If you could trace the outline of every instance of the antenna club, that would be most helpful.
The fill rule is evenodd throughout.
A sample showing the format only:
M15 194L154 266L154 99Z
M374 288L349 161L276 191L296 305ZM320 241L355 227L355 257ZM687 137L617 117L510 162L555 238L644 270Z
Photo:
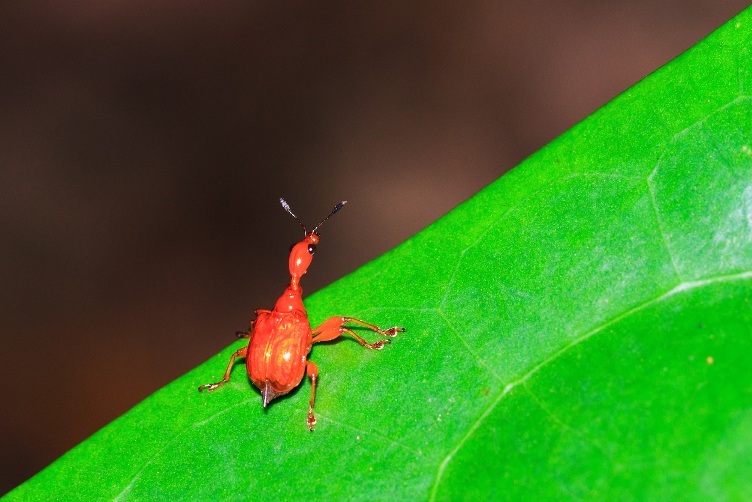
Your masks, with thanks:
M312 233L316 233L317 229L332 216L338 212L347 202L348 201L341 201L335 206L328 216L321 221L311 232Z
M304 234L308 234L308 232L305 226L301 221L292 211L289 205L284 198L279 198L280 202L283 207L300 225L303 229L304 230Z

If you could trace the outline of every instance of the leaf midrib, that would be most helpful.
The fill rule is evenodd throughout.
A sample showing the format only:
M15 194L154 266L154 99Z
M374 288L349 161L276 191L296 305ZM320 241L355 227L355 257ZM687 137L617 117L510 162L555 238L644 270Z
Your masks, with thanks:
M738 281L752 278L752 271L748 270L734 274L729 274L693 281L683 281L663 293L645 301L617 315L575 338L571 342L549 356L517 379L506 385L498 395L469 427L466 433L459 439L457 443L447 454L439 465L431 489L429 501L435 501L444 471L451 460L481 425L485 419L511 390L526 381L545 366L554 361L574 347L606 329L610 326L650 306L661 302L677 294L714 284L726 282Z

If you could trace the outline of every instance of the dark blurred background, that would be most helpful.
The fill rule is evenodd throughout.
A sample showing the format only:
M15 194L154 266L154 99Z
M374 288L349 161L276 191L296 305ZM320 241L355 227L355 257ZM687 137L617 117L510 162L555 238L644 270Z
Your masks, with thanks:
M302 236L298 225L278 206L283 195L306 223L316 223L342 198L351 202L325 229L317 258L303 284L308 295L410 237L649 73L681 53L749 4L742 0L527 1L489 2L383 1L371 6L347 1L130 1L0 2L0 370L0 495L17 485L151 393L232 343L234 330L245 328L255 308L270 308L289 279L286 269L289 244Z

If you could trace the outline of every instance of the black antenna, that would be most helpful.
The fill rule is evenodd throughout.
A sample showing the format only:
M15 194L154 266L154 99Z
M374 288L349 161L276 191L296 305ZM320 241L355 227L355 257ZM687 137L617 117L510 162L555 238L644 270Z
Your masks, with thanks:
M332 216L340 210L348 202L346 201L341 201L334 207L330 214L319 223L312 231L312 233L315 233L318 228L326 221Z
M308 232L306 228L299 218L293 213L289 205L284 198L280 198L280 202L284 209L300 224L303 229L305 234L308 235ZM313 229L311 233L315 233L318 228L326 221L332 216L340 210L348 201L341 201L335 206L329 215L325 218Z
M299 218L292 212L288 203L282 198L280 198L280 202L283 207L300 225L303 229L306 236L308 232L307 232L306 228Z

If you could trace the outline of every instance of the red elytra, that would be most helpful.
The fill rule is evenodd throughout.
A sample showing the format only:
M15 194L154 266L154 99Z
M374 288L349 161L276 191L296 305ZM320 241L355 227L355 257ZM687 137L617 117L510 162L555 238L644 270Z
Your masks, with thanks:
M248 345L232 354L222 381L201 385L198 390L212 391L228 381L236 358L246 358L246 368L250 379L257 388L261 390L264 408L276 397L289 392L299 385L306 371L311 380L311 395L309 403L308 426L311 432L316 421L313 410L318 374L317 364L307 360L313 343L333 340L346 332L366 348L373 349L382 349L385 343L391 343L391 339L383 339L371 344L344 325L351 323L364 327L382 335L394 337L405 328L394 327L384 330L372 324L349 317L330 317L315 329L311 329L306 310L302 300L302 289L299 283L300 279L307 271L320 238L316 231L320 226L345 205L346 201L340 202L310 233L292 211L284 199L279 199L284 209L298 221L305 233L304 239L291 247L289 262L290 283L276 303L273 310L256 310L256 319L251 322L249 332L237 332L238 337L250 338Z

